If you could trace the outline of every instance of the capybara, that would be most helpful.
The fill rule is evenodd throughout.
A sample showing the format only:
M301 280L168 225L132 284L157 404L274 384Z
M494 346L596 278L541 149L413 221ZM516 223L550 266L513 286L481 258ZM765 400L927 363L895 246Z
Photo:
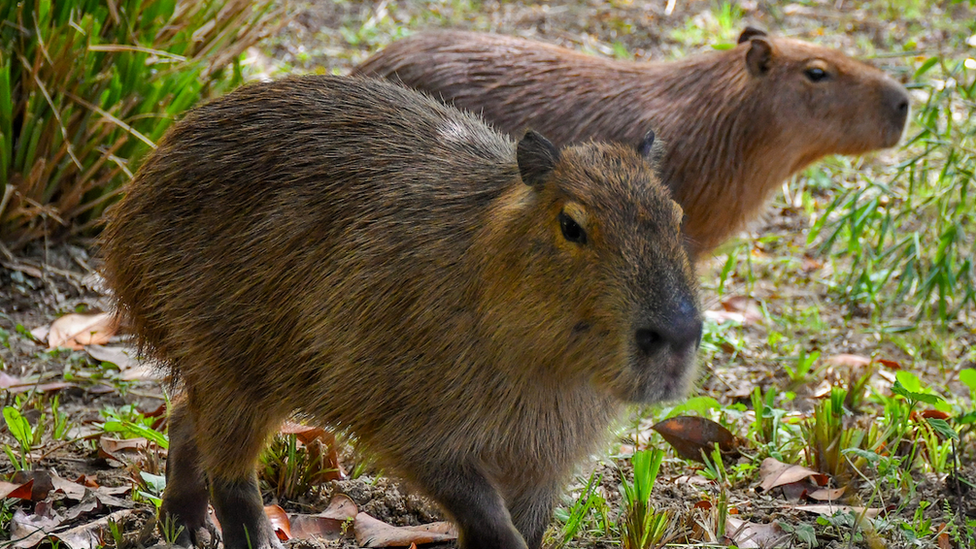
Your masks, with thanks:
M763 202L786 178L827 154L859 154L898 143L909 111L909 98L902 86L877 69L854 60L837 51L798 40L770 36L754 28L745 29L736 48L696 55L672 62L635 62L610 60L535 41L499 35L464 32L436 32L421 34L393 43L355 69L354 74L387 77L426 92L457 107L481 114L494 127L514 135L529 126L546 135L558 146L590 139L637 144L649 126L668 144L662 163L662 181L670 187L686 216L683 228L693 258L710 251L759 215Z
M148 355L167 365L184 387L170 416L170 452L161 515L185 530L180 543L204 543L213 536L205 512L211 500L230 549L280 547L263 510L254 468L266 436L293 412L354 436L359 447L437 501L456 520L463 549L538 549L556 496L576 462L593 450L624 402L648 402L680 396L690 382L701 326L694 276L680 237L681 212L646 158L654 154L650 135L638 147L591 143L559 149L533 131L516 143L472 116L388 81L321 76L247 86L194 111L175 125L142 167L111 214L102 242L105 278L117 296L119 315L137 335Z

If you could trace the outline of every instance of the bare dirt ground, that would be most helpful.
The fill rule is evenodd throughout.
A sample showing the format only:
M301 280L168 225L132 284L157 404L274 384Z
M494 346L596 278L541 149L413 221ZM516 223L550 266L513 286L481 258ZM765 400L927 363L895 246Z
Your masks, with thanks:
M915 50L934 54L959 45L951 27L937 22L973 18L973 9L965 4L810 2L791 4L755 1L737 3L740 13L731 26L721 20L714 2L678 0L668 14L666 1L484 2L347 1L294 3L292 21L260 52L252 52L252 63L261 72L274 76L287 72L345 73L375 50L410 31L445 27L497 32L534 38L605 56L624 50L634 59L671 59L710 48L717 41L733 42L744 23L841 49L859 57L875 57L874 63L906 82L912 73L903 57L883 55L901 50L908 39ZM745 296L761 304L776 318L798 317L817 309L820 317L814 328L808 323L792 331L759 323L744 326L736 332L735 345L725 345L703 358L703 377L698 391L725 403L746 402L753 387L787 387L793 383L765 342L774 327L821 349L824 356L842 353L875 354L911 367L917 376L938 386L951 362L958 371L976 341L973 318L963 318L945 327L926 322L920 332L932 334L932 350L922 342L869 332L869 316L839 302L821 279L830 276L818 267L805 268L798 263L824 264L805 242L810 220L794 205L780 195L762 220L722 251L701 270L706 306L719 309L718 278L730 249L752 258L750 277L738 268L724 288L726 295ZM97 312L111 308L96 278L97 263L90 241L37 247L16 257L0 257L0 326L9 345L0 347L4 374L37 383L66 382L59 390L62 408L74 426L73 442L49 448L35 463L68 479L90 474L102 486L130 485L140 472L102 453L93 439L100 431L102 409L132 406L146 413L163 405L168 388L160 373L129 380L82 352L50 351L25 333L69 312ZM419 524L442 518L434 507L396 482L367 476L325 485L293 501L278 501L287 509L312 513L325 507L333 493L347 493L366 512L395 525ZM754 492L754 482L734 486L729 498L744 518L757 523L795 519L799 515ZM714 489L685 479L676 467L655 491L655 505L684 513ZM918 478L919 485L909 497L934 503L921 514L937 518L944 501L967 505L971 517L976 509L949 491L945 479L932 475ZM126 525L126 542L147 545L159 540L144 526L153 512L145 501ZM797 395L792 405L798 412L811 409L820 379L789 388ZM620 470L602 463L604 492L615 509ZM140 460L142 471L161 474L162 451ZM896 161L897 152L883 152L866 159L864 169ZM892 324L914 324L909 310L893 311ZM960 476L976 483L976 463L964 462ZM909 518L920 507L889 500ZM840 536L820 538L827 547L847 546ZM4 405L14 403L21 391L3 390ZM13 464L0 455L0 475L13 472ZM602 548L609 542L595 537L580 544ZM901 17L897 10L923 10L912 17ZM291 546L320 546L303 540ZM949 387L964 395L958 383ZM354 456L344 467L353 470Z

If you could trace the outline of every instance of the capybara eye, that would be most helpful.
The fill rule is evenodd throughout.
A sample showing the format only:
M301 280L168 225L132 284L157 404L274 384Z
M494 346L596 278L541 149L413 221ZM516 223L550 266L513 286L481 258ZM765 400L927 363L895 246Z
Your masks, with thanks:
M818 67L810 67L805 70L805 73L808 79L813 82L819 82L825 79L829 76L827 72L823 69Z
M565 213L561 212L559 215L560 228L564 237L567 241L576 243L581 245L586 243L586 232L578 223Z

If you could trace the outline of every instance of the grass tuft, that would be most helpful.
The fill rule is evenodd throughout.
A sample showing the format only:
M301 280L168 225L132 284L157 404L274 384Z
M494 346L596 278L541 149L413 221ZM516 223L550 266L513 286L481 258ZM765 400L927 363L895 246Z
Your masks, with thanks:
M0 4L0 243L13 250L39 239L88 231L99 222L99 217L137 167L138 162L182 112L203 99L241 83L240 54L270 32L279 16L272 0L113 0L25 0Z

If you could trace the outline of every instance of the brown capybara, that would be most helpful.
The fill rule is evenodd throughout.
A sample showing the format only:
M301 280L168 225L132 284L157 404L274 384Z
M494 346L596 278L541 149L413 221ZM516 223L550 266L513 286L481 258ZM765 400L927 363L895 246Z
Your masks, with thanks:
M702 54L671 62L628 62L596 57L539 42L499 35L464 32L436 32L417 35L391 44L360 65L353 74L387 77L426 92L460 108L478 113L497 128L514 135L529 126L547 135L558 146L590 139L637 144L650 126L668 146L662 161L662 178L686 214L683 230L693 259L710 251L758 215L765 200L786 178L827 154L857 154L895 145L902 134L909 109L908 95L902 86L877 69L854 60L837 51L797 40L770 36L748 27L733 49Z
M381 80L307 77L247 86L190 113L170 131L137 174L111 215L102 240L105 278L117 297L120 317L135 331L147 352L170 368L185 388L170 415L170 449L162 517L184 528L181 543L206 543L213 534L206 515L208 499L215 508L226 547L233 549L280 547L263 512L254 466L267 436L284 418L296 412L349 434L384 467L403 476L441 504L458 524L463 549L538 549L557 494L576 462L593 451L623 402L653 402L680 396L690 381L701 325L694 277L680 238L681 212L647 160L653 137L634 147L591 143L559 150L533 131L515 143L472 116L405 88Z

